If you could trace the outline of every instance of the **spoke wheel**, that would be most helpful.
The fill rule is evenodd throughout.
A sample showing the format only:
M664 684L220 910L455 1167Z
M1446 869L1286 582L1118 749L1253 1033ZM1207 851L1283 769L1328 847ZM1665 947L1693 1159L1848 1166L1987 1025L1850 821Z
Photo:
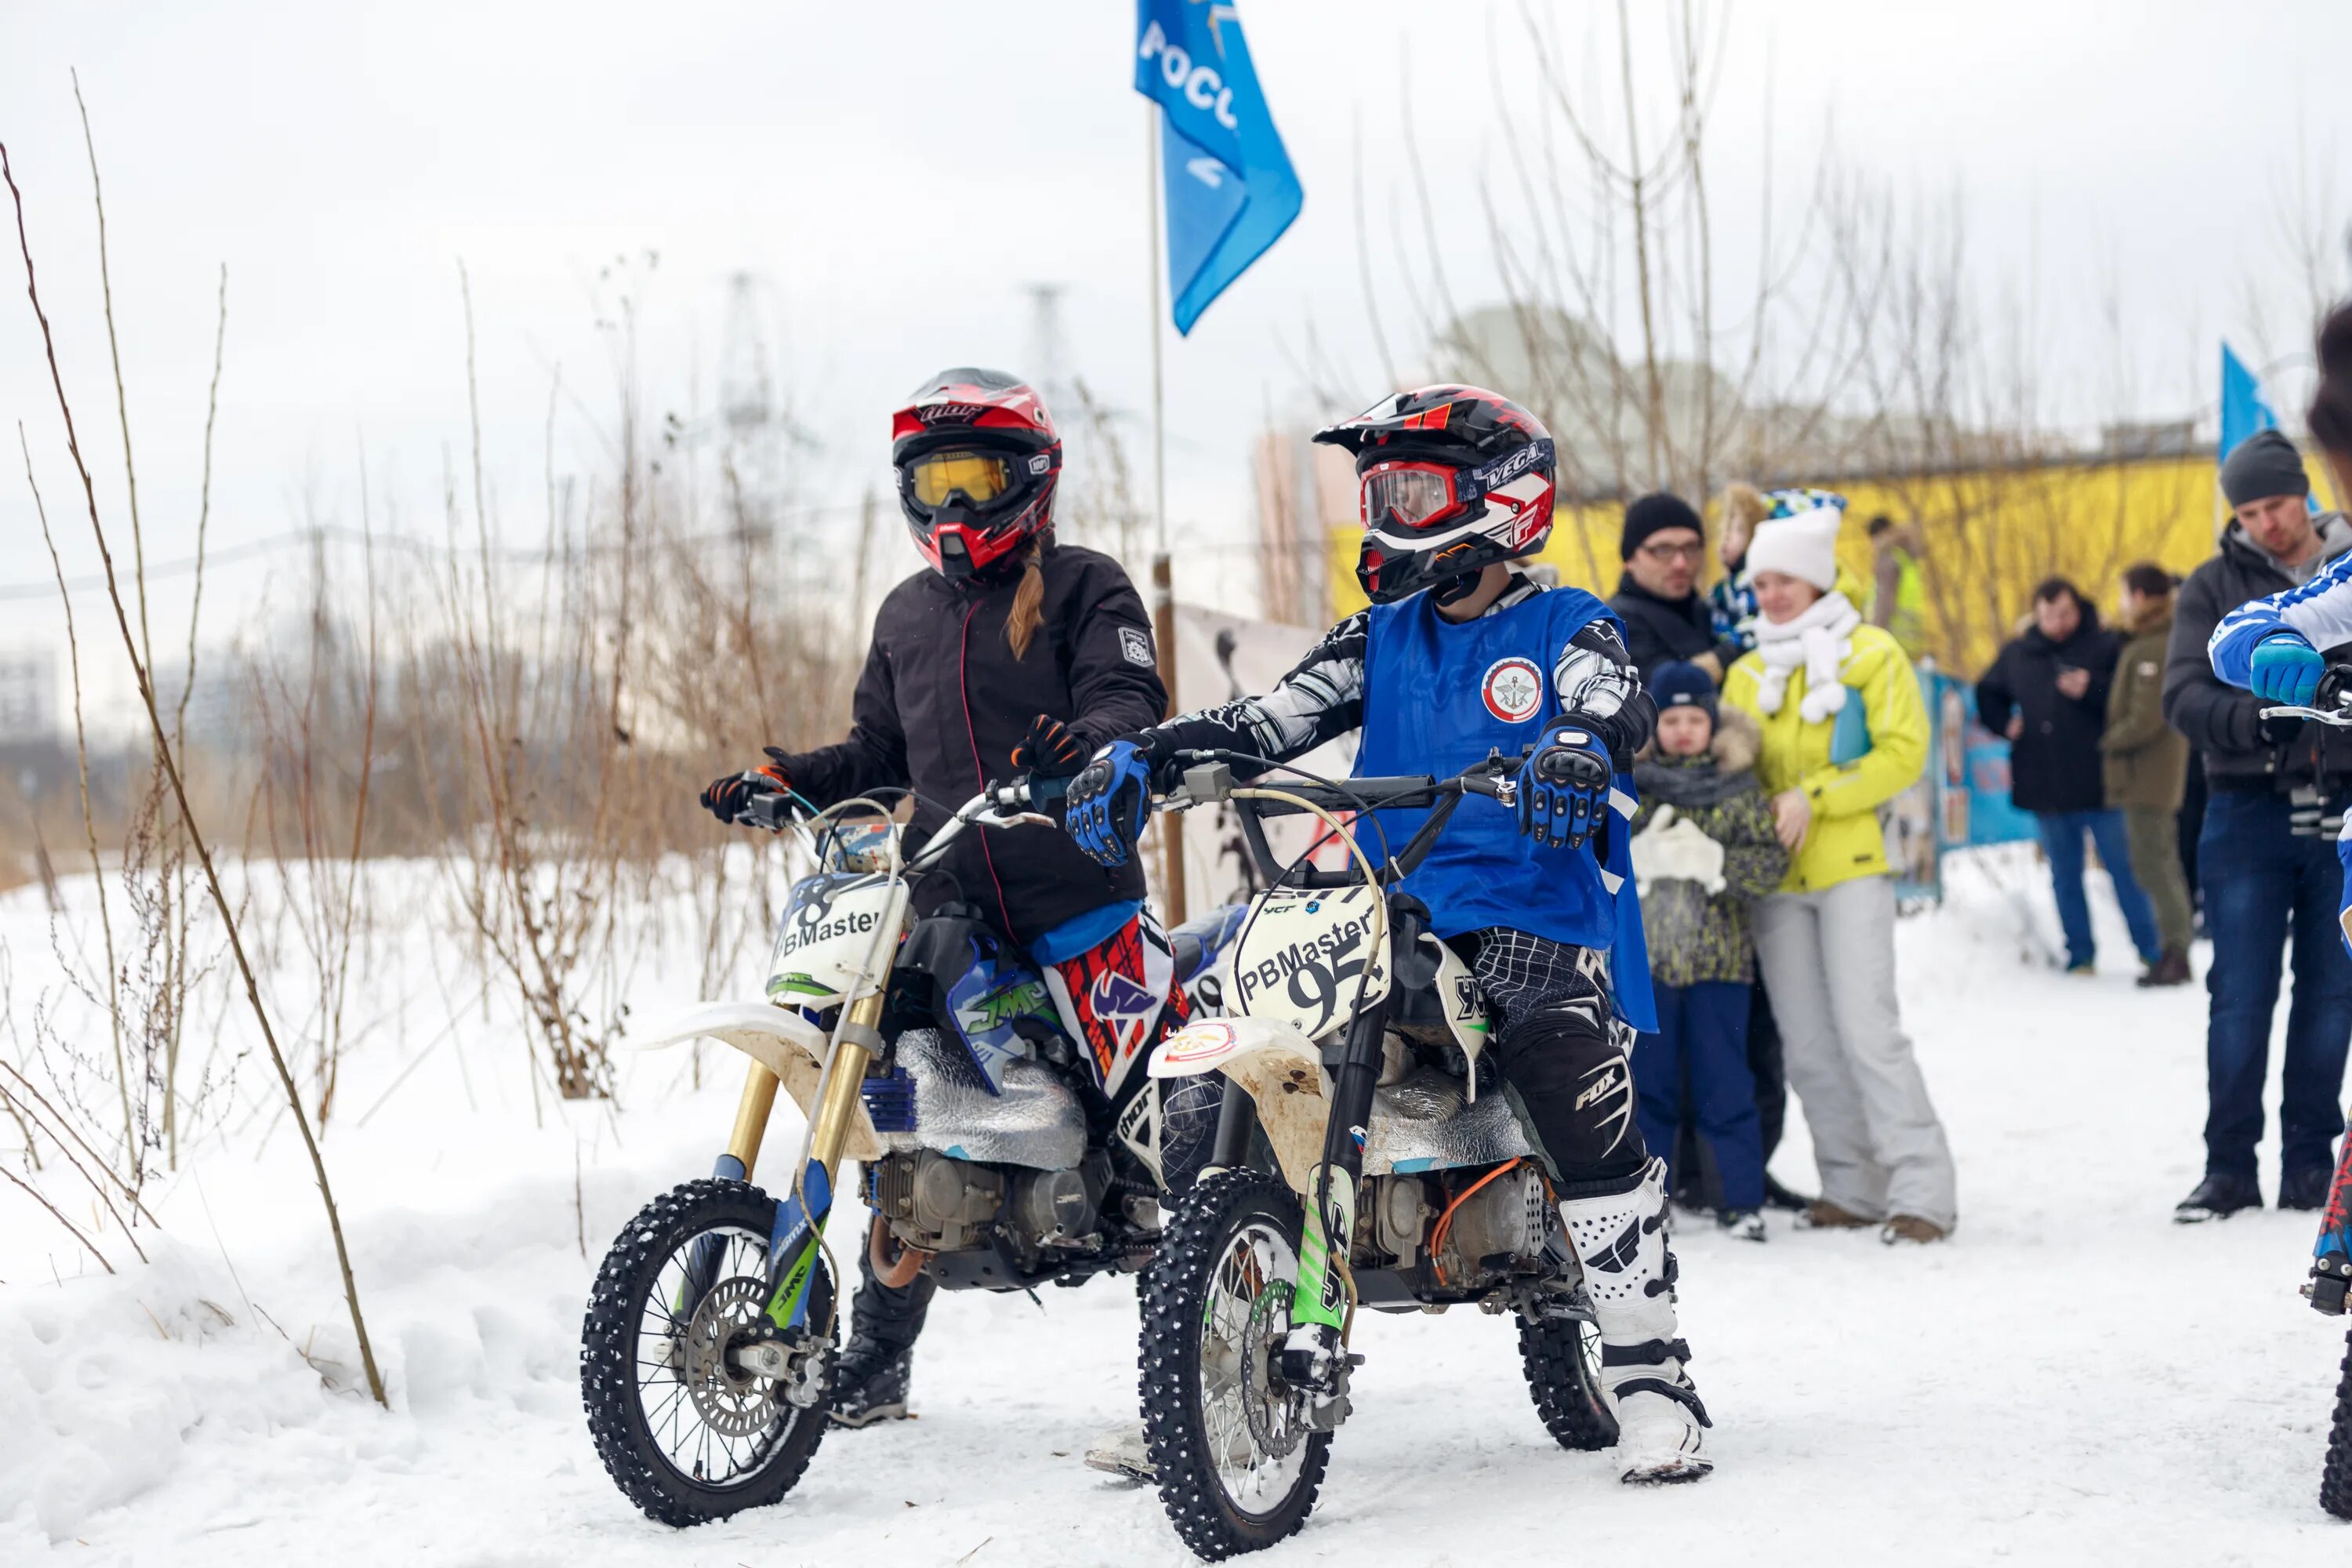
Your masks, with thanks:
M1619 1435L1617 1423L1602 1394L1601 1336L1580 1289L1577 1298L1581 1315L1519 1316L1519 1346L1529 1392L1546 1428L1562 1447L1576 1451L1599 1451L1615 1447Z
M742 1182L707 1180L687 1184L648 1205L617 1238L599 1271L583 1331L582 1395L597 1451L617 1486L651 1518L688 1527L774 1501L798 1481L824 1431L833 1338L828 1332L834 1285L820 1258L810 1290L809 1331L798 1342L784 1341L765 1316L767 1244L775 1205L764 1193ZM789 1363L784 1376L772 1375L745 1357L746 1348L767 1342L782 1342Z
M2336 1518L2352 1520L2352 1336L2347 1336L2347 1348L2331 1421L2320 1495L2322 1508Z
M1297 1240L1303 1225L1299 1201L1285 1185L1255 1171L1238 1170L1213 1175L1179 1200L1142 1283L1141 1388L1146 1436L1163 1504L1181 1536L1198 1555L1211 1561L1270 1546L1297 1531L1312 1509L1326 1466L1331 1434L1309 1429L1304 1399L1281 1383L1274 1357L1288 1330L1290 1303L1297 1283Z

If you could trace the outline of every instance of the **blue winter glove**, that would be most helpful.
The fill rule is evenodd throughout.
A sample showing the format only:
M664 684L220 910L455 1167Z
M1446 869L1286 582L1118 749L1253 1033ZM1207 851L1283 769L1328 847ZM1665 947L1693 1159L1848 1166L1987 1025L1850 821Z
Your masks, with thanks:
M2326 668L2324 658L2302 635L2290 629L2270 632L2257 645L2251 658L2250 686L2255 695L2277 703L2307 707L2313 701Z
M1140 833L1150 809L1152 768L1150 759L1130 742L1119 740L1102 747L1071 782L1066 799L1066 829L1080 849L1101 864L1114 868L1126 862Z
M1591 734L1562 720L1547 726L1543 740L1518 773L1517 795L1520 830L1539 842L1571 848L1580 847L1597 828L1606 809L1614 771L1607 749Z

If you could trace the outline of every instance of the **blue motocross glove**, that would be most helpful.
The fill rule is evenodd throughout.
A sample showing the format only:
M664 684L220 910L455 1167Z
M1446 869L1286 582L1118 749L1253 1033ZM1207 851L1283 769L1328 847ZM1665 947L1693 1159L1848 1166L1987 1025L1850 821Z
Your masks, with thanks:
M2323 658L2302 635L2290 629L2269 633L2258 643L2251 658L2250 686L2255 695L2278 703L2308 707L2313 700L2326 667Z
M1150 809L1152 767L1150 759L1133 743L1121 739L1103 747L1072 780L1066 799L1066 829L1087 855L1108 868L1125 864L1141 831Z
M1572 848L1580 847L1601 823L1614 773L1607 748L1589 732L1561 720L1547 726L1543 741L1524 765L1518 776L1517 795L1520 831L1542 843Z

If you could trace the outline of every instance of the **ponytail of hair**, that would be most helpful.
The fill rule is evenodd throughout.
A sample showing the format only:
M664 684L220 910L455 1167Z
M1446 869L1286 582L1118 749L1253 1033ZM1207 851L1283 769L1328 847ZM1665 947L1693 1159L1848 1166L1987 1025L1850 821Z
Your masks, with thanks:
M1041 622L1045 586L1040 561L1042 541L1034 537L1025 552L1022 575L1006 618L1004 635L1016 660L1024 658Z

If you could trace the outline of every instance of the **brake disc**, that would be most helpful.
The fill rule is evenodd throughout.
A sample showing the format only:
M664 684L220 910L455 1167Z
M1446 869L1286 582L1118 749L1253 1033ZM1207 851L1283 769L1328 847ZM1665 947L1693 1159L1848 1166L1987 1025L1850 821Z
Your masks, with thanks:
M740 1276L720 1282L705 1296L684 1332L685 1384L698 1416L713 1431L729 1437L748 1437L767 1430L778 1418L775 1379L732 1363L730 1349L754 1332L762 1317L768 1289L761 1279Z
M1306 1424L1298 1395L1273 1371L1280 1343L1289 1329L1289 1310L1295 1291L1290 1281L1270 1280L1255 1299L1240 1337L1244 1376L1244 1410L1252 1439L1259 1451L1277 1460L1289 1455L1306 1436Z

